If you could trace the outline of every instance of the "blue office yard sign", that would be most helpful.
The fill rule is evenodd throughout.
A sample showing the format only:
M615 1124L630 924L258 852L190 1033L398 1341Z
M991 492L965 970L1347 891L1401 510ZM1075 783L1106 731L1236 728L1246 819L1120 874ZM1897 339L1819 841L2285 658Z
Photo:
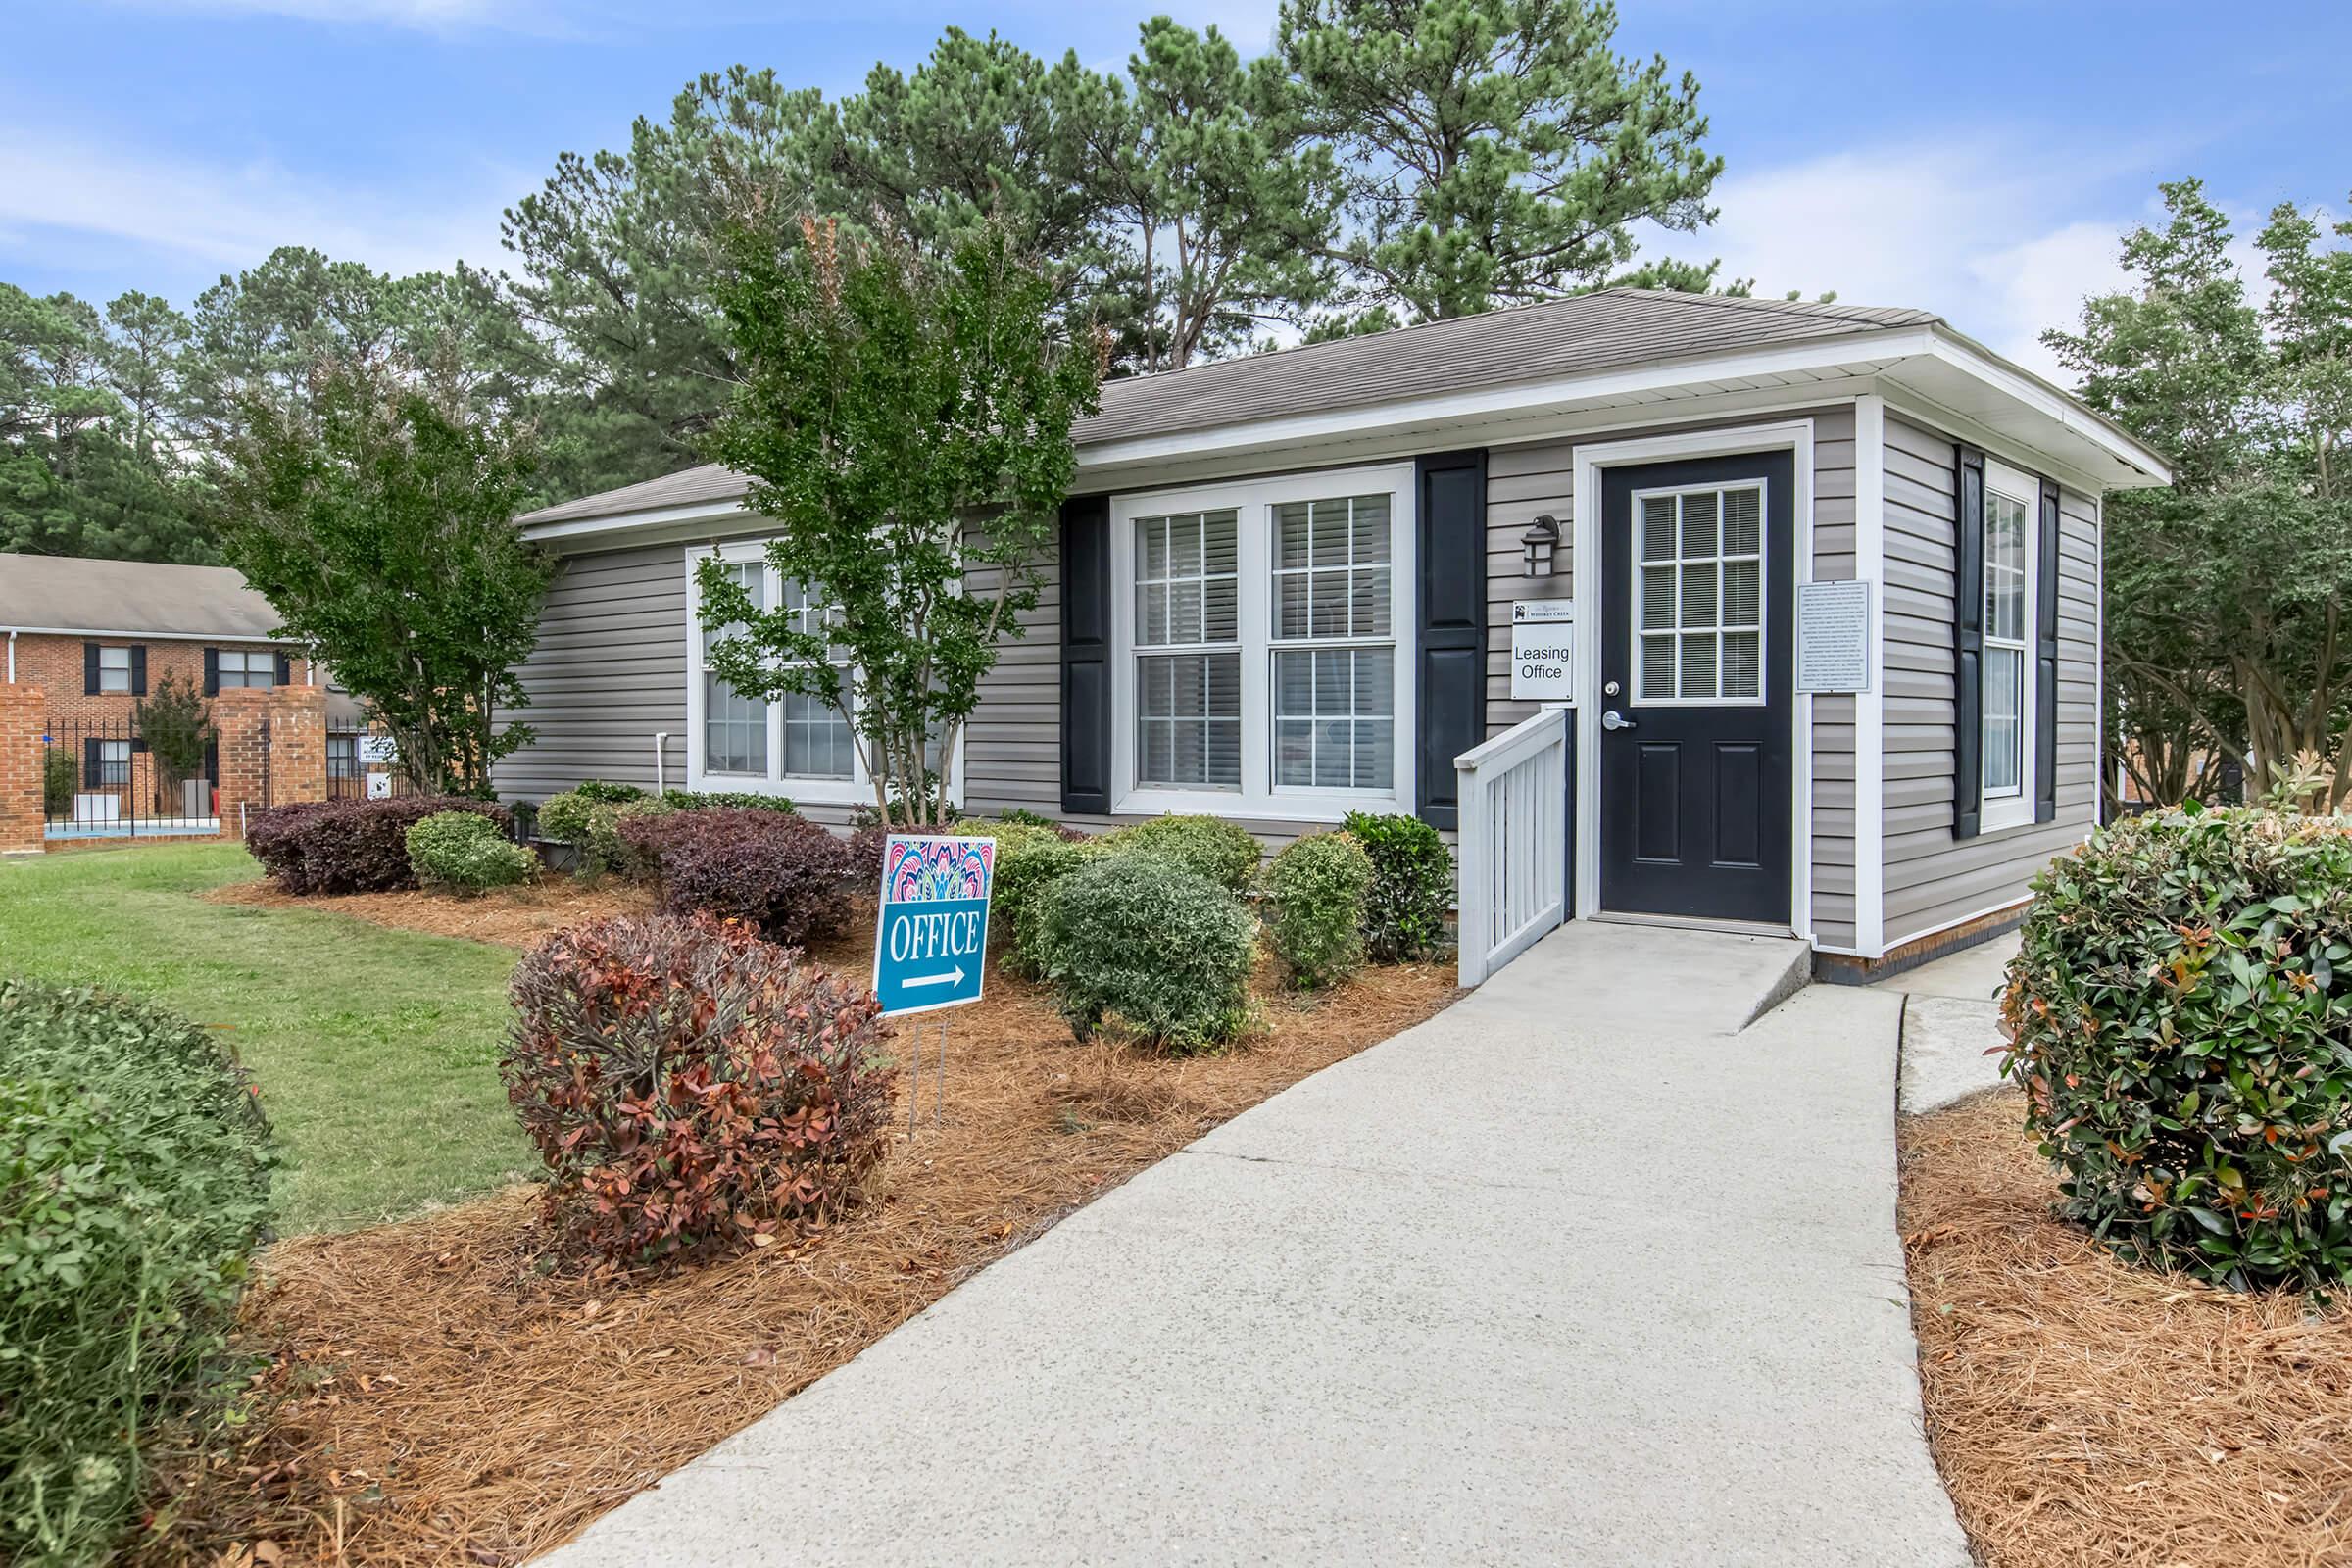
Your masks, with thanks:
M883 858L873 986L884 1016L918 1013L981 1001L996 847L991 838L895 835L889 836Z

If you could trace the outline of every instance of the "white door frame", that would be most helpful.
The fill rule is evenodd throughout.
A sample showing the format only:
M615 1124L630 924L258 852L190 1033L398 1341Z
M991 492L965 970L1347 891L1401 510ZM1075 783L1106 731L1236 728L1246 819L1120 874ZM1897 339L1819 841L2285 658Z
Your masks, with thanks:
M1793 461L1793 573L1797 585L1813 581L1814 422L1812 418L1689 431L1575 446L1573 450L1572 601L1582 634L1577 652L1576 916L1588 919L1600 913L1600 789L1602 605L1602 478L1606 468L1677 459L1789 451ZM1802 940L1812 940L1811 885L1812 697L1793 692L1791 798L1791 931Z

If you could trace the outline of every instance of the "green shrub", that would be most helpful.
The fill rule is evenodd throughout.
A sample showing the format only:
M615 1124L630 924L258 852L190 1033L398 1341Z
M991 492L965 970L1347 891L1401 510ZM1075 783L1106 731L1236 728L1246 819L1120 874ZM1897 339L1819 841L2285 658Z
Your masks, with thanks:
M672 808L685 810L733 808L768 810L788 814L797 814L797 808L791 799L766 793L744 791L694 791L672 788L663 791L660 799Z
M1001 938L999 962L1008 972L1034 979L1043 978L1050 968L1051 937L1045 917L1048 902L1044 895L1058 879L1105 854L1103 842L1096 839L1067 840L1053 832L1028 831L1011 841L1001 838L992 893L993 917Z
M536 832L543 838L585 849L590 840L591 818L600 804L575 789L549 797L539 805L536 816Z
M1361 846L1347 832L1314 835L1297 840L1274 858L1264 878L1268 904L1264 918L1274 951L1298 986L1311 990L1344 981L1362 967L1365 952L1363 929L1373 867Z
M2112 825L2037 876L2003 1008L2012 1038L2003 1070L2028 1090L2028 1125L2062 1174L2063 1211L2131 1261L2181 1267L2236 1289L2292 1284L2317 1292L2352 1281L2352 824L2246 808L2204 811L2192 806Z
M1213 1049L1240 1033L1250 1019L1247 984L1254 956L1255 921L1231 892L1168 859L1150 855L1114 855L1095 858L1054 880L1044 897L1048 976L1076 1036L1084 1041L1106 1022L1145 1043L1185 1054Z
M1141 822L1112 834L1106 842L1114 854L1147 855L1172 861L1236 894L1247 890L1254 880L1262 858L1262 846L1246 828L1214 816L1172 814Z
M617 805L647 798L650 793L637 785L590 779L581 781L571 792L592 803Z
M73 813L74 798L79 784L79 767L70 747L51 745L43 753L42 785L45 815L54 818L68 817Z
M422 819L445 812L469 812L487 817L502 835L512 827L512 815L504 806L464 796L407 796L376 800L353 799L294 803L256 813L248 825L245 846L286 892L300 896L389 891L414 887L417 879L408 852L407 831Z
M429 888L472 892L527 881L537 873L538 859L529 849L509 840L490 819L474 812L449 811L423 818L406 830L408 857L419 882Z
M18 980L0 981L0 1562L88 1563L108 1559L147 1499L149 1465L168 1448L177 1466L219 1450L241 1368L225 1349L252 1250L265 1236L276 1151L248 1084L211 1033L181 1018L129 1000Z
M1443 950L1446 940L1446 919L1454 895L1454 862L1438 829L1412 815L1351 812L1345 819L1344 830L1360 845L1371 863L1374 878L1367 894L1364 933L1367 954L1376 961L1393 962L1426 959Z

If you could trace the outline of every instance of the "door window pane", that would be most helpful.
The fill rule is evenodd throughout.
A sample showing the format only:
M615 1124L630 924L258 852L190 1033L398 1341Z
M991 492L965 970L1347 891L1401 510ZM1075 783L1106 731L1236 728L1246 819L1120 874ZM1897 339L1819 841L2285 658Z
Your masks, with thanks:
M1643 701L1753 701L1762 697L1761 642L1762 489L1748 485L1642 497L1640 502L1639 622L1637 690Z

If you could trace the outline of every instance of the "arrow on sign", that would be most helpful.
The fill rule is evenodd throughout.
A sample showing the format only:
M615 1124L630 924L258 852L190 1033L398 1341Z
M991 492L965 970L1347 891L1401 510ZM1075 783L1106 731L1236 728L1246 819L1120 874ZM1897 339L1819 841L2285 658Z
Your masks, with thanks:
M966 977L966 973L959 965L951 972L922 976L908 977L901 983L906 990L942 984L958 984Z

